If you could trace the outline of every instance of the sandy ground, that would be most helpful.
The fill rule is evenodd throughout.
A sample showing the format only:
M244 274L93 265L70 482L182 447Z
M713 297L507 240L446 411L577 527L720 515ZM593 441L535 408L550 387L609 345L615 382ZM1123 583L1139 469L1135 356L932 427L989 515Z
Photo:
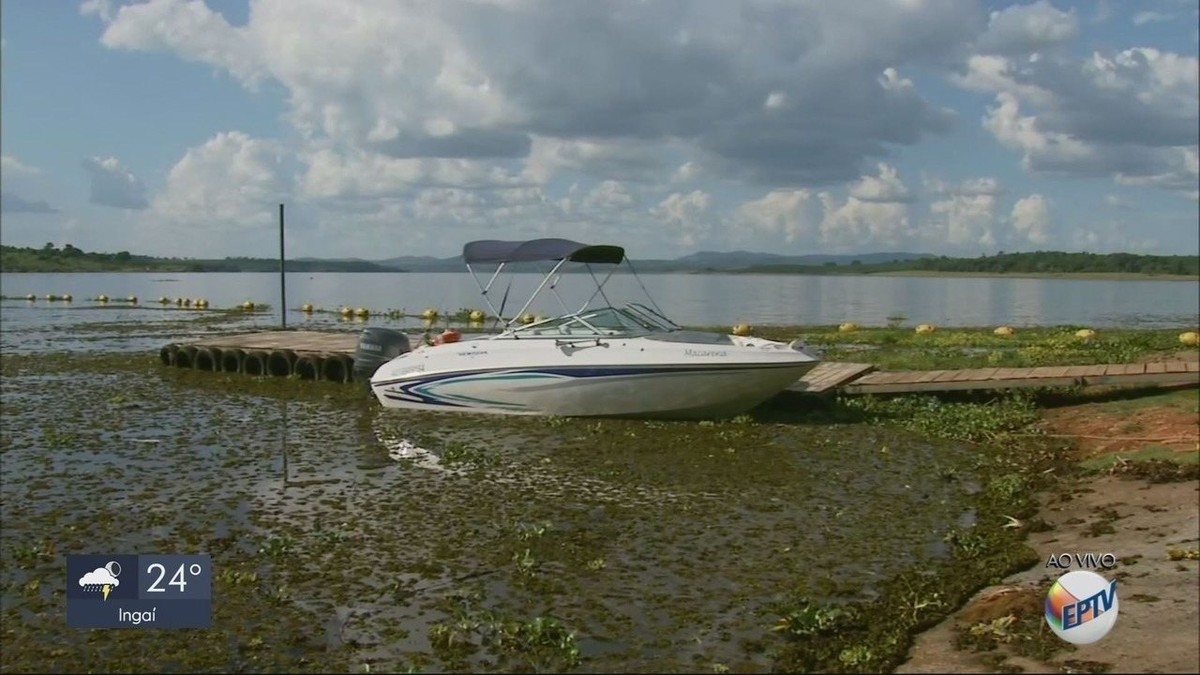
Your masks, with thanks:
M1077 672L1106 668L1111 672L1200 672L1200 561L1169 559L1169 550L1196 550L1200 541L1200 480L1163 483L1106 475L1069 486L1064 493L1043 495L1040 515L1050 529L1030 534L1028 542L1043 562L977 594L964 608L918 637L900 673L958 672L967 673L996 672L996 655L959 650L955 645L956 626L968 626L1019 613L1040 613L1044 595L1061 570L1047 568L1044 561L1053 553L1112 553L1122 561L1112 573L1118 580L1119 617L1111 633L1096 644L1063 649L1044 662L1020 656L1003 646L1004 667L1014 672ZM1152 406L1136 410L1109 410L1093 405L1050 411L1046 421L1051 430L1085 434L1078 440L1081 458L1137 450L1138 442L1123 438L1172 439L1154 444L1178 452L1196 452L1199 423L1194 409ZM1110 521L1111 528L1098 526ZM1137 429L1134 434L1120 429Z

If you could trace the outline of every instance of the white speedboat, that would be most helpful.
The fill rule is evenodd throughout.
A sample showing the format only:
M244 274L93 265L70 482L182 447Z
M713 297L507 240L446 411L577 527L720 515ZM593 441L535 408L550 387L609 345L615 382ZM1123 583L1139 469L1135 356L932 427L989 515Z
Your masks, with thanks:
M366 351L398 353L370 376L370 388L385 407L410 409L532 415L679 418L716 418L743 413L789 387L819 362L798 340L788 344L753 337L685 330L665 317L646 292L652 308L638 302L619 307L592 306L619 263L629 263L622 247L585 245L562 239L538 239L525 242L477 241L464 246L463 259L495 316L505 316L493 306L487 294L506 264L533 261L552 261L554 265L527 303L506 321L501 333L443 344L423 345L411 350L402 334L391 332L391 342L377 330ZM606 277L595 280L598 288L580 310L523 325L518 321L547 285L567 311L556 289L564 265L613 265ZM487 285L480 283L474 265L498 264Z

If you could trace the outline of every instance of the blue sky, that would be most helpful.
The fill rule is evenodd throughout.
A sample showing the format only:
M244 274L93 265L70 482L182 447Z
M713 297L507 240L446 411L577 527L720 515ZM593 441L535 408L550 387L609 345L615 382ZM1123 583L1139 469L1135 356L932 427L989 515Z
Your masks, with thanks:
M973 3L962 0L561 2L536 0L404 3L391 0L154 0L143 2L5 0L1 5L3 100L0 187L4 244L62 244L174 256L273 255L275 205L288 204L289 250L297 256L384 258L400 255L454 255L468 239L558 236L626 244L634 257L672 257L699 250L752 250L791 253L905 250L964 255L1017 250L1055 249L1196 254L1198 245L1197 158L1197 1Z

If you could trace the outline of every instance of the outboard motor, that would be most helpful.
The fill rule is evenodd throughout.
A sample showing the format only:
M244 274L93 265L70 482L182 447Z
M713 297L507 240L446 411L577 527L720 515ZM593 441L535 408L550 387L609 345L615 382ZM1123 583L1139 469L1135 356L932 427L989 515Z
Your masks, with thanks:
M379 367L394 358L411 350L410 343L406 335L400 332L380 327L368 327L361 332L355 352L353 365L354 379L362 383L369 389L369 380Z

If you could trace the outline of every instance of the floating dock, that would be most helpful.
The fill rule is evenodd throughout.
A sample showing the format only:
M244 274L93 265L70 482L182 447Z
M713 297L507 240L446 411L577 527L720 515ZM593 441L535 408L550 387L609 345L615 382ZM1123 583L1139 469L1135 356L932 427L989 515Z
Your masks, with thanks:
M883 394L1071 386L1200 384L1200 361L1167 361L1155 363L1118 364L1021 368L991 368L915 371L883 371L868 363L822 362L788 390L816 394L839 392L851 394ZM270 375L343 382L353 381L353 356L359 333L303 331L270 331L266 332L222 336L164 346L159 353L164 365L207 371L234 372L257 376Z

